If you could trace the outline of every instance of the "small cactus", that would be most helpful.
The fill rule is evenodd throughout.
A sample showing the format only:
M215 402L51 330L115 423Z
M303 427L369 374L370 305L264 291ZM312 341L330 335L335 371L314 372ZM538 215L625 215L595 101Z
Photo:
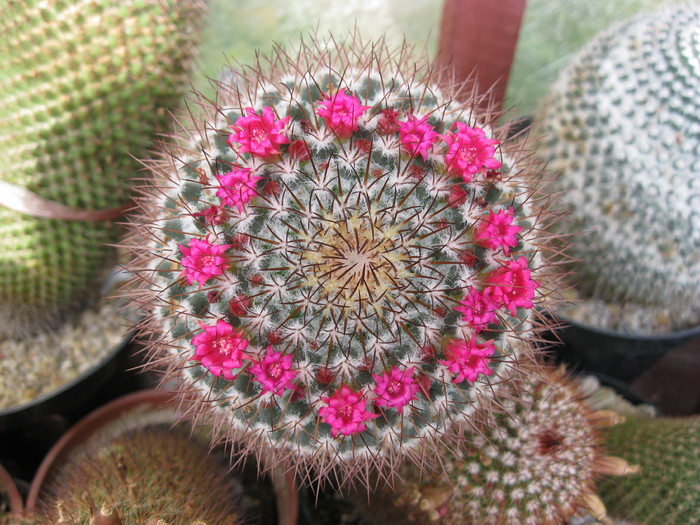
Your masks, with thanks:
M600 495L613 517L647 525L666 524L688 525L700 523L700 416L670 418L630 417L624 424L609 429L605 435L605 447L612 453L641 466L641 473L632 477L607 480L600 485Z
M697 121L700 96L700 5L689 3L636 16L599 35L576 56L551 89L536 123L535 134L544 136L539 153L557 175L550 189L560 192L570 212L571 224L578 233L570 238L569 254L575 262L571 270L582 298L591 300L589 324L632 331L681 329L698 322L700 318L700 216L697 209L700 202L700 127Z
M625 475L639 470L620 458L603 454L601 428L624 420L612 412L590 410L575 383L560 370L544 370L539 373L516 377L509 382L498 403L491 401L480 408L482 424L481 435L469 439L470 443L463 451L444 448L442 452L444 470L421 471L409 465L401 469L400 480L390 489L383 489L370 500L371 505L363 521L369 523L414 523L502 525L551 525L565 523L575 515L591 515L607 524L606 510L596 492L596 480L603 475Z
M229 442L243 443L272 464L286 463L308 479L324 478L335 465L346 483L369 466L385 466L409 454L416 444L440 437L453 422L470 418L476 397L497 395L500 374L517 363L520 340L532 337L537 319L532 309L548 285L537 233L545 216L534 196L534 167L519 147L502 141L502 135L477 119L472 94L436 86L437 74L416 62L406 47L391 53L381 42L366 46L354 41L334 47L328 43L303 44L294 54L279 50L265 62L241 72L233 71L219 84L216 103L201 98L194 118L181 118L182 131L162 160L151 162L157 181L140 203L144 216L134 224L134 248L142 257L135 263L152 317L143 327L144 334L155 334L154 363L169 363L169 379L176 375L202 399L192 413L212 417Z
M169 119L167 108L177 106L186 88L204 3L199 0L138 0L121 3L110 0L94 0L87 2L30 0L4 3L0 20L0 154L2 158L0 196L0 337L14 337L56 325L92 298L109 269L117 263L115 250L105 245L117 242L122 232L114 221L130 202L128 187L141 167L130 155L144 156L157 132L164 132ZM43 216L50 206L63 207L60 219ZM34 198L44 199L33 206L36 215L28 214L22 204ZM98 211L92 219L83 216Z
M205 523L209 525L235 525L240 519L237 490L229 473L227 457L220 454L210 454L207 443L190 436L189 430L168 427L164 425L135 429L92 443L71 457L51 483L39 504L36 518L45 523L85 524L94 522L106 525L163 523L180 524Z

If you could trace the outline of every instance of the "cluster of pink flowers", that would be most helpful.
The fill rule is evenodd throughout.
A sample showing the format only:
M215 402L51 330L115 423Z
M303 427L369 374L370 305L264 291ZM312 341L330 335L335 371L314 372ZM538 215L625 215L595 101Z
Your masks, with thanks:
M445 360L438 361L449 368L450 372L457 375L452 379L452 383L460 383L466 380L472 382L476 380L479 374L491 375L492 371L489 367L489 357L494 353L494 347L492 342L478 343L475 337L468 340L458 339L454 339L448 342L445 349Z
M242 333L234 329L232 325L223 320L218 320L215 325L211 326L198 322L203 331L193 337L192 343L195 347L195 354L189 359L197 360L214 375L218 377L222 376L226 379L232 380L236 377L233 371L243 366L243 361L250 358L245 352L250 342L244 338Z
M238 149L239 153L246 153L266 159L280 155L280 144L289 144L289 140L283 130L291 118L288 116L278 120L270 106L265 106L262 110L262 114L258 115L252 107L245 108L246 116L239 117L231 127L233 131L228 138L228 142L233 148L235 142L240 145Z
M325 99L321 102L316 110L317 114L322 117L328 127L340 138L347 138L358 129L358 120L370 106L365 106L360 103L359 99L342 91L338 91L335 95L326 95Z
M217 175L216 179L220 182L221 187L217 189L216 195L220 198L222 206L234 206L239 212L243 211L244 204L257 195L255 188L256 183L264 177L252 175L249 168L239 168L225 174Z
M181 276L184 276L188 285L196 282L201 286L213 277L223 274L228 266L228 259L223 255L231 246L230 244L215 245L205 240L193 238L188 242L189 246L177 245L182 255L180 262L182 267Z
M507 210L501 210L495 214L492 209L487 217L482 219L475 229L474 236L475 243L479 246L493 250L503 247L504 255L509 256L510 248L517 246L518 242L517 235L523 228L513 224L514 216L512 206Z
M242 368L246 362L252 363L248 371L252 375L254 380L262 385L262 393L271 392L276 395L280 395L287 389L294 390L293 380L299 372L293 369L293 355L275 351L270 345L261 360L256 360L244 352L248 348L249 344L242 331L237 330L226 321L220 319L213 325L209 325L199 322L202 331L193 337L192 343L195 348L194 353L190 360L198 361L215 376L231 380L237 377L236 371Z
M528 309L533 308L534 304L535 291L540 284L531 277L526 256L522 256L516 260L508 260L505 265L493 271L487 276L486 285L482 291L471 287L455 310L463 314L462 321L467 323L477 334L486 328L488 324L496 321L498 308L504 307L514 316L518 307Z
M362 394L353 390L346 385L342 385L342 387L329 397L321 397L322 401L327 405L320 408L318 412L323 421L331 426L331 435L336 438L339 434L346 435L352 435L360 433L366 430L365 422L375 419L380 416L367 410L367 402Z

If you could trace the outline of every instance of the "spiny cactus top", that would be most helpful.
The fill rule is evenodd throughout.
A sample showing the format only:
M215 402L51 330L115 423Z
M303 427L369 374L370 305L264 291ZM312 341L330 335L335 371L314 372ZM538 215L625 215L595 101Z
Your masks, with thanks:
M600 430L604 427L625 420L611 411L592 411L587 405L576 384L560 370L545 370L515 377L508 385L509 398L504 402L489 400L478 411L483 412L481 433L462 451L443 448L445 470L427 474L407 463L401 470L401 481L389 490L380 490L370 503L367 521L372 524L438 523L442 525L478 524L483 525L552 525L566 523L575 515L590 515L607 524L606 509L597 494L596 479L604 475L630 475L629 481L633 484L638 468L617 457L605 455Z
M142 168L130 155L143 156L152 145L155 133L166 131L169 120L167 109L178 105L186 87L204 7L202 0L136 0L122 3L111 0L70 1L61 0L3 2L0 30L0 180L73 210L69 218L78 219L85 212L113 210L129 203L128 186ZM84 305L86 296L93 295L106 271L115 264L115 250L104 245L117 242L121 233L110 220L60 220L42 215L47 209L42 202L37 216L25 214L10 202L10 189L3 185L0 190L0 336L13 336L58 324L63 314Z
M418 441L440 435L453 420L468 418L476 395L491 396L498 388L500 371L514 362L516 342L532 332L534 303L544 287L535 235L539 218L532 210L531 165L515 160L490 128L476 122L472 103L460 103L434 86L427 66L416 66L406 48L393 53L379 44L367 48L354 42L328 52L322 44L302 45L294 56L279 50L266 66L232 74L220 84L217 103L203 102L196 120L182 123L183 134L164 161L153 165L161 181L141 203L145 218L134 226L146 271L141 270L154 317L144 331L155 330L173 368L205 399L199 408L210 408L230 439L249 443L254 451L274 449L276 461L291 456L302 465L382 463L406 452Z
M570 254L577 262L573 271L583 294L610 302L661 307L675 328L695 322L700 318L700 127L700 6L693 3L638 16L605 32L583 49L554 85L538 119L537 135L545 137L540 152L554 172L560 173L552 189L561 190L578 234L571 239ZM606 315L591 322L604 324ZM643 319L640 328L654 320Z

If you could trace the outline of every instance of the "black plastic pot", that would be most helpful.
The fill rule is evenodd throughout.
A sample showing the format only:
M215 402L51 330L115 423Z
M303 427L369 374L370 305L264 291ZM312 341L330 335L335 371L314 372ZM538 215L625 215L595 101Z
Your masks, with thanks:
M132 339L133 334L129 333L115 347L108 350L100 361L82 374L55 390L40 396L27 403L0 410L0 433L11 430L24 428L32 425L54 414L73 416L88 405L94 393L110 378L119 370L123 368L126 357L126 349Z
M641 375L670 350L700 336L700 325L684 330L666 334L654 335L638 335L621 333L590 326L559 315L561 327L556 330L556 336L564 343L554 346L558 360L567 363L577 370L602 374L630 383Z

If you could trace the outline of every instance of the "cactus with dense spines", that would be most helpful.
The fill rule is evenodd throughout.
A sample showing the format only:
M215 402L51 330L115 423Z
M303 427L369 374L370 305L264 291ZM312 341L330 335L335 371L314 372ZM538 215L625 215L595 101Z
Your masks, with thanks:
M164 425L133 429L89 443L86 448L75 453L52 480L37 508L36 518L42 522L83 524L96 522L114 525L155 523L159 520L173 524L205 523L209 525L233 525L239 522L241 515L238 506L239 492L229 472L228 457L219 453L210 453L208 443L192 436L189 430Z
M667 524L687 524L700 523L700 416L693 416L673 418L654 418L629 416L624 424L609 429L605 435L605 446L612 453L641 466L641 473L633 477L605 481L600 487L600 494L612 517L646 525Z
M421 471L409 465L402 468L400 481L389 489L383 489L370 501L371 505L364 521L370 523L411 523L529 525L561 524L578 514L592 514L599 520L607 522L606 510L596 493L596 480L603 475L624 475L638 470L620 458L608 456L602 445L601 428L623 420L610 411L594 411L589 408L575 383L559 370L544 370L540 373L514 378L508 385L498 406L492 400L479 408L483 411L481 435L471 439L465 450L442 449L444 470Z
M558 173L551 188L563 192L562 199L571 212L571 223L578 232L571 238L569 254L576 262L572 268L580 295L599 302L591 305L591 324L603 324L616 317L623 328L648 330L650 325L664 324L675 330L697 322L700 317L700 215L698 211L700 200L700 127L698 120L700 93L700 5L687 4L637 16L602 33L579 53L553 86L536 123L535 134L545 137L539 150L551 170ZM620 305L611 311L601 308L600 302Z
M152 164L157 181L140 203L144 216L133 225L142 261L135 263L152 316L143 332L159 334L153 352L202 399L193 414L206 412L229 441L245 444L272 464L285 463L311 479L324 477L335 464L346 483L366 467L387 465L411 452L415 444L440 437L454 420L469 419L475 398L497 393L501 374L516 362L516 342L531 337L537 320L532 308L547 285L536 234L543 216L533 198L533 167L519 149L499 140L499 134L477 120L469 94L437 88L428 65L418 65L405 47L392 53L380 43L368 46L353 42L328 49L328 43L303 44L293 55L280 50L265 63L228 76L220 83L216 104L202 98L194 120L182 119L182 134L173 138L171 151Z
M113 221L129 202L128 188L141 167L131 156L145 156L156 133L167 131L169 120L168 109L177 106L186 88L204 5L201 0L139 0L122 3L108 0L38 2L33 0L3 5L0 27L0 180L0 335L14 336L59 323L62 316L84 303L86 298L94 294L107 270L116 263L116 252L105 244L116 243L121 233ZM50 206L64 206L63 214L78 219L85 212L102 211L96 219L66 220L43 216ZM44 200L31 207L36 215L27 214L23 204L31 204L27 191Z

